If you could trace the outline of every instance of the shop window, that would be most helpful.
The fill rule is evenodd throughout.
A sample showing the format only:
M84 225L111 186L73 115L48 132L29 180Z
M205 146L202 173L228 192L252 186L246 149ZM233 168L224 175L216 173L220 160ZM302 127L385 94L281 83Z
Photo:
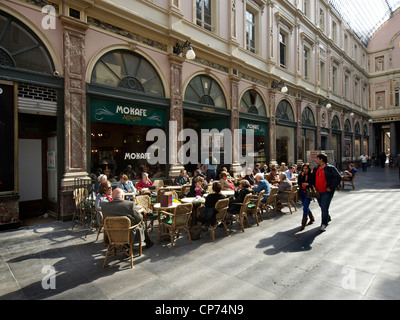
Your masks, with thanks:
M252 89L245 92L240 102L240 112L254 114L264 116L266 116L266 108L263 100L260 94L256 91Z
M206 75L199 75L192 79L188 85L185 92L185 101L195 103L205 107L209 107L225 109L227 108L226 101L224 94L219 84L212 78Z
M154 67L143 57L132 52L123 50L117 50L104 54L96 64L92 74L91 82L95 83L129 90L140 93L160 96L164 97L164 90L161 79Z
M281 100L283 101L279 102L276 112L276 118L293 122L295 122L295 118L294 115L293 110L290 104L287 100Z
M53 64L49 54L43 43L40 40L29 28L13 17L12 17L1 11L0 12L0 66L14 67L47 74L52 74L54 70Z

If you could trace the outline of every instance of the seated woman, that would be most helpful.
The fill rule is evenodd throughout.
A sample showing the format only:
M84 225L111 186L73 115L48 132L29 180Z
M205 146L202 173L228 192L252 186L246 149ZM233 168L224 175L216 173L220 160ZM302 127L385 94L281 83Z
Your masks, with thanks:
M131 181L129 180L127 175L126 174L122 174L120 177L120 179L117 183L117 185L116 187L121 189L125 192L131 192L136 193L136 189Z
M189 192L185 195L188 197L192 197L201 196L205 193L205 191L202 186L204 181L204 178L199 176L194 179Z
M218 201L227 198L222 194L221 193L221 184L218 182L214 182L212 186L212 189L214 193L209 194L206 198L206 200L204 206L205 207L201 207L198 218L197 219L199 225L203 224L204 225L206 226L211 225L215 225L216 221L217 210L215 210L215 206Z
M98 211L102 211L101 207L102 203L106 202L110 202L114 200L111 196L112 192L112 187L110 181L106 180L99 184L98 193L96 197L95 204L95 210ZM99 226L101 224L100 217L100 216L97 212L97 222Z
M292 189L292 184L290 180L289 180L284 172L281 172L279 175L280 181L278 189L277 199L278 203L281 201L287 201L289 196L289 193L284 191L291 191Z
M144 188L149 188L153 186L153 184L148 177L148 174L145 172L143 172L142 176L142 180L139 181L136 187L136 189L140 190Z
M221 171L220 177L221 179L219 181L221 185L223 191L224 190L234 190L235 188L233 184L229 179L228 181L228 176L226 172L224 170L222 173Z
M231 213L238 213L245 198L250 192L251 194L250 183L246 180L241 180L239 187L236 191L235 189L235 194L234 196L229 198L229 205L228 212Z

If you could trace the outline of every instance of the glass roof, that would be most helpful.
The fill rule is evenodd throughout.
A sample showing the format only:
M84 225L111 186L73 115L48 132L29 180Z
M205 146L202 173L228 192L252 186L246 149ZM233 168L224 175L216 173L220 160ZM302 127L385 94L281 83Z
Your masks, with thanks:
M337 11L341 15L343 19L361 40L366 45L368 45L370 39L374 33L381 25L392 17L394 11L396 11L400 6L400 0L329 0L330 3Z

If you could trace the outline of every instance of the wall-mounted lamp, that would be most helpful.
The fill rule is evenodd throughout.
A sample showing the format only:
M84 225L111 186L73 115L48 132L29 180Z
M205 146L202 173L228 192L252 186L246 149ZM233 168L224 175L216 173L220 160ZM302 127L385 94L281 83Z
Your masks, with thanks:
M189 40L186 41L186 42L182 44L176 43L175 47L173 47L173 53L177 55L180 55L186 47L189 48L186 53L186 57L188 60L192 60L195 59L196 55L194 51L191 46L191 44Z
M278 82L274 80L271 84L271 88L275 90L279 89L281 86L281 90L279 90L283 93L287 93L288 91L288 89L284 81L282 80Z
M328 99L319 99L318 104L322 106L324 106L328 109L330 109L332 106Z
M350 117L354 117L355 115L352 111L350 114Z
M371 119L369 119L368 122L371 123L374 121Z

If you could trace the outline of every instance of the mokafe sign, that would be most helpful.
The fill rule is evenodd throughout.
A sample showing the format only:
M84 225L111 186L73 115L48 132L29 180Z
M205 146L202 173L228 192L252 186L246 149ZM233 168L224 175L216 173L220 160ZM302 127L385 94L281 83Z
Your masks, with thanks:
M90 101L90 108L91 120L97 122L103 122L124 124L137 125L156 127L165 127L165 111L160 109L142 106L126 103L93 98Z

